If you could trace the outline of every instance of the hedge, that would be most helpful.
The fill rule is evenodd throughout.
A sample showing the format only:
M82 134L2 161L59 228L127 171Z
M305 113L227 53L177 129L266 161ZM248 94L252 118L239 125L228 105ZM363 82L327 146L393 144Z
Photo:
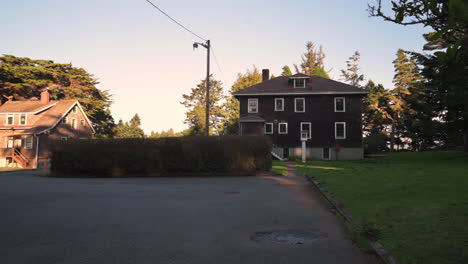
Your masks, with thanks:
M271 142L267 137L257 136L237 136L203 137L187 137L148 139L101 139L79 140L58 141L51 144L51 174L63 176L81 174L85 174L92 177L105 177L159 175L163 176L170 175L199 175L212 174L253 175L258 171L268 171L271 167Z

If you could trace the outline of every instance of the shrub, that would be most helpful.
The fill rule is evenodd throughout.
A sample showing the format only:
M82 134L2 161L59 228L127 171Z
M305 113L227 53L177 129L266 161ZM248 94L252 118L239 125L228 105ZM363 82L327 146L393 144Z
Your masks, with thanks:
M224 136L222 137L189 137L146 139L102 139L80 140L58 141L51 144L52 157L51 162L51 169L54 174L67 175L85 174L98 177L106 176L141 175L157 174L164 175L181 175L201 173L210 173L238 175L253 175L257 171L268 171L271 167L271 143L268 138L260 136Z

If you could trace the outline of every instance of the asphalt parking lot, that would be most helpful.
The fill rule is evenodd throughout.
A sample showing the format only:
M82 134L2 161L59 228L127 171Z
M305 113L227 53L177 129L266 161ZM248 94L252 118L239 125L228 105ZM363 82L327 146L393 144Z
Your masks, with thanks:
M374 259L361 252L346 236L343 226L304 179L295 177L134 178L102 179L76 178L71 179L39 177L35 171L0 172L0 264L94 263L98 264L111 263L181 263L266 263L375 263ZM296 244L278 244L252 239L257 232L315 230L319 236L311 242Z

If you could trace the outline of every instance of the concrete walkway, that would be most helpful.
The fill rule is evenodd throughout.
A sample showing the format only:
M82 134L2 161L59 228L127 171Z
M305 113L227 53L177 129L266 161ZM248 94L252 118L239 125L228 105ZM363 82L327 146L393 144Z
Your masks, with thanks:
M324 203L303 178L291 176L285 177L173 178L69 179L37 177L32 171L0 173L0 263L17 264L87 263L91 264L122 263L152 264L157 263L212 263L235 264L256 263L260 264L295 263L375 263L374 259L364 254L347 239L340 221L329 211ZM257 232L292 230L312 229L324 235L312 243L295 245L282 245L252 241L251 237Z

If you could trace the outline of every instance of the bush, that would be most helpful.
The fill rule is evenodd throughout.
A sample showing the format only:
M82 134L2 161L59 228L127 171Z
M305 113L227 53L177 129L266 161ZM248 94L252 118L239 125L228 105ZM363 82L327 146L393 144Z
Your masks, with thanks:
M257 171L268 171L271 167L271 142L267 137L257 136L224 136L222 137L189 137L146 139L102 139L80 140L58 141L51 144L52 157L51 162L51 169L54 174L67 175L84 174L97 177L107 176L154 175L172 175L203 174L210 173L238 175L253 175Z

